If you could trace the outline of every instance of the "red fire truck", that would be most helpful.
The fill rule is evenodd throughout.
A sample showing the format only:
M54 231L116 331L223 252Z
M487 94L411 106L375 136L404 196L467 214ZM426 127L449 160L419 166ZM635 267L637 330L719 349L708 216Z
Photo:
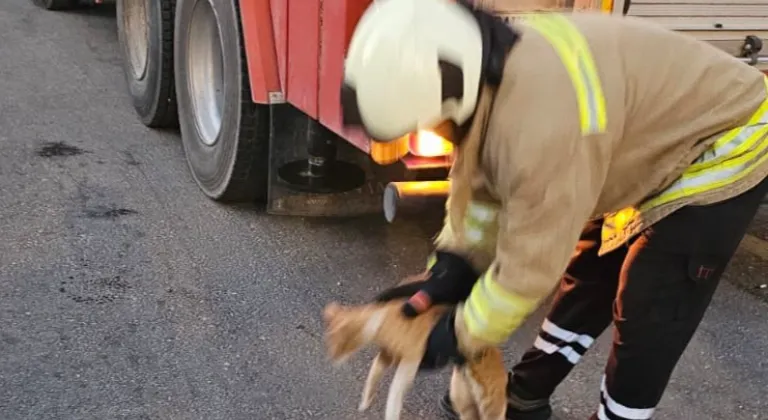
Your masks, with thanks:
M342 128L339 98L344 53L358 19L371 2L387 0L117 0L117 24L128 90L140 120L150 128L179 127L186 157L194 180L207 197L222 202L263 201L269 213L308 215L348 215L379 209L383 191L386 216L391 219L401 199L411 197L444 199L448 188L446 177L453 147L431 132L419 132L387 145L373 143L361 133ZM768 65L761 43L768 35L768 0L633 0L547 0L475 0L505 15L533 9L599 9L609 13L626 13L656 20L672 29L685 31L711 42L754 65ZM32 0L46 9L61 9L99 3L104 0Z

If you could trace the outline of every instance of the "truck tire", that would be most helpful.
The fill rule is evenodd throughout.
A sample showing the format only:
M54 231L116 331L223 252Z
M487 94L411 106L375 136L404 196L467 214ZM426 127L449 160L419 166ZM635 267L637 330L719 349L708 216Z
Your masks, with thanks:
M238 0L177 0L175 27L175 72L181 134L186 157L193 177L203 192L211 199L224 202L264 201L268 188L269 129L269 106L252 103Z
M126 83L135 109L143 124L153 128L169 128L178 126L178 118L173 71L173 35L175 0L117 0L117 17L118 35Z
M80 5L78 0L33 0L33 3L38 6L48 10L63 10L72 9Z

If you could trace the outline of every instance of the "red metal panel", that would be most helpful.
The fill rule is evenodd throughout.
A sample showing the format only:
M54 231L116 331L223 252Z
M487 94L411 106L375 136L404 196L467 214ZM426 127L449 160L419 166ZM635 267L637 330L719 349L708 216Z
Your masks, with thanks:
M288 0L271 0L271 7L272 21L275 37L275 46L277 53L277 60L279 72L280 85L285 88L286 84L288 48Z
M253 102L265 104L269 102L269 93L283 91L286 100L310 116L318 119L326 126L359 148L367 152L369 148L369 140L360 130L346 130L342 128L339 92L343 73L343 61L352 33L359 18L372 0L240 0L241 12Z
M318 118L318 82L320 35L320 0L288 0L288 36L287 45L288 51L286 85L286 97L289 102L313 118Z
M240 0L241 19L244 35L244 42L248 66L252 100L257 103L269 104L269 92L280 92L280 84L272 23L269 0Z
M343 63L346 50L357 22L372 0L323 0L321 22L320 37L319 100L319 119L321 123L366 152L369 150L369 139L358 130L351 131L343 129L341 123L340 88L343 77Z

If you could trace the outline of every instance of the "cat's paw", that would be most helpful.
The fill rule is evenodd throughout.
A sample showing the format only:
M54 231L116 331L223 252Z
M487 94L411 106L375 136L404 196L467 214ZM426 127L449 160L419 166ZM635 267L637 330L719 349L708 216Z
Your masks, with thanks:
M372 402L372 398L365 398L363 399L362 399L358 407L358 412L363 412L367 410L370 406Z

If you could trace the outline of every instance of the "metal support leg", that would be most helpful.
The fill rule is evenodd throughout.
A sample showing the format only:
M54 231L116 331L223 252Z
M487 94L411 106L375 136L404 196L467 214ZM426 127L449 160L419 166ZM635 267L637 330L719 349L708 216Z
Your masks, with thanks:
M374 172L368 156L341 141L330 131L289 104L271 105L270 116L270 134L269 192L266 211L271 214L302 216L345 217L381 212L381 199L386 182L395 179L377 176ZM402 175L398 173L396 179L402 179Z
M279 168L278 173L279 177L293 188L306 192L317 193L340 193L358 188L364 184L366 177L364 171L356 165L336 159L337 149L335 135L315 120L307 118L305 131L308 159L290 162Z

